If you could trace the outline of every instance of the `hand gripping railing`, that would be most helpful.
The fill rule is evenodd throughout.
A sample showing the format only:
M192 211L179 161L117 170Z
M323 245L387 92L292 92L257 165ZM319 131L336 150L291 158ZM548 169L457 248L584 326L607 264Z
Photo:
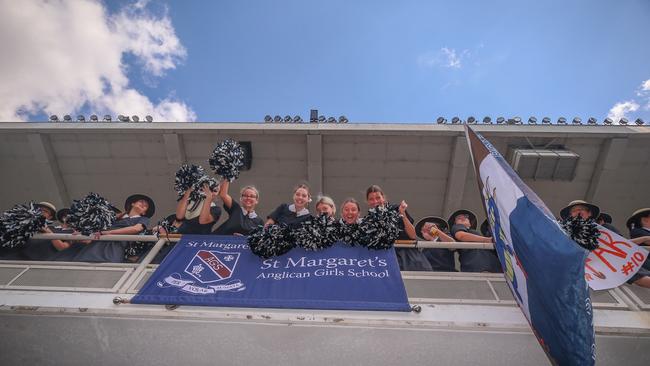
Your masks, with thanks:
M92 240L99 241L128 241L151 242L156 242L160 239L170 242L178 242L183 235L175 234L170 234L169 237L161 235L159 239L157 235L103 235L96 239L92 236L88 236L68 234L37 234L32 237L38 239L52 240L56 239L72 241ZM425 249L429 248L448 249L494 249L493 243L463 242L441 242L427 241L405 240L398 240L394 243L396 248L421 248ZM157 254L158 249L154 255Z

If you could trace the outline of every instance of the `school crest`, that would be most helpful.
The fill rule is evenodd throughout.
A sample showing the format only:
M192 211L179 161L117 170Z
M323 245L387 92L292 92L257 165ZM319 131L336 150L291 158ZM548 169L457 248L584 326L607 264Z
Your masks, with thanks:
M199 250L190 261L184 271L187 274L202 283L211 283L228 279L232 276L238 261L240 253Z

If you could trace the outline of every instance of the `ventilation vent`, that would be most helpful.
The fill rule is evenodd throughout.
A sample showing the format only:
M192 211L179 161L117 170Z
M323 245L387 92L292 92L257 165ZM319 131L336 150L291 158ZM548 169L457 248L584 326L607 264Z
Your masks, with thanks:
M569 150L557 149L533 149L511 148L509 156L509 162L522 179L544 180L565 181L570 181L574 179L579 159L579 155Z

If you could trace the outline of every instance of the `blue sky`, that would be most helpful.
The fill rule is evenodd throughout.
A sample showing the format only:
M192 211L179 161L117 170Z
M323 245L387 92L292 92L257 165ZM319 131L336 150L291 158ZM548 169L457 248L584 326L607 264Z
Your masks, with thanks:
M153 16L168 17L186 54L175 66L156 76L143 72L137 58L126 52L122 58L131 87L155 102L171 97L186 104L200 121L261 121L265 115L300 115L306 120L311 107L328 116L346 115L351 122L429 122L440 116L522 116L578 117L603 119L617 103L632 102L638 106L625 114L630 118L641 117L650 122L650 90L643 90L642 84L650 78L650 44L647 40L650 17L650 0L603 1L587 0L563 1L338 1L275 0L271 1L185 1L145 2L147 12ZM110 13L115 13L132 1L104 2ZM91 113L87 105L77 111Z

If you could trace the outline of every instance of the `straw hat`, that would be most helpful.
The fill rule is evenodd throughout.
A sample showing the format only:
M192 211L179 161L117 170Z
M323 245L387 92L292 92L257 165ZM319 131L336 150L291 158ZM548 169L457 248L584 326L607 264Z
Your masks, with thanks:
M57 210L55 206L51 203L49 202L43 201L36 204L35 205L35 206L49 210L51 213L52 217L55 217L57 212Z
M562 219L566 219L570 216L570 212L572 207L580 205L585 206L589 209L591 213L591 217L595 219L599 216L600 210L598 206L592 204L582 200L573 200L565 207L560 211L560 215Z
M416 223L415 228L416 234L418 238L422 240L426 240L421 233L422 227L427 223L434 223L440 230L444 231L448 231L448 225L446 221L442 218L435 216L426 216L421 219Z
M640 221L641 217L645 217L646 215L650 214L650 208L643 208L636 210L628 220L627 219L626 226L630 229L632 229L633 224L635 227L641 226Z
M477 219L476 215L472 212L468 210L464 209L461 209L456 211L449 217L448 221L449 227L453 227L455 220L456 216L460 215L461 214L465 214L469 216L470 223L471 225L471 229L475 230L477 227Z
M128 197L125 202L124 206L125 212L129 212L132 203L141 200L145 200L148 204L148 209L143 216L150 218L154 215L155 211L155 204L153 200L149 197L143 194L135 194Z

